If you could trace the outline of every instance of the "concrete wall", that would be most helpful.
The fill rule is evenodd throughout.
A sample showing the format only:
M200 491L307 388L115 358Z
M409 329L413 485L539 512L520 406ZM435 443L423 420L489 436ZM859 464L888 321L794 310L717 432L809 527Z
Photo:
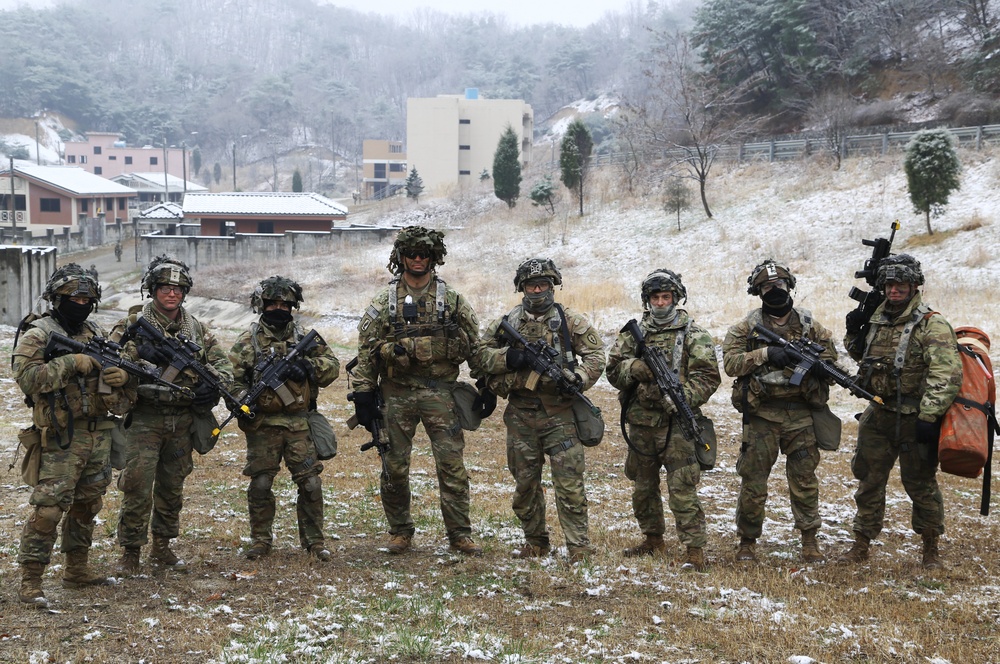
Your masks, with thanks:
M102 245L113 245L118 239L120 234L123 241L132 237L132 227L128 224L119 225L114 222L109 223L102 218L89 218L82 226L85 232L72 232L69 226L58 230L48 229L42 234L33 235L32 230L19 229L13 236L10 228L0 226L0 244L8 244L26 247L55 247L61 255L85 250Z
M147 263L159 254L168 254L185 262L194 270L203 267L243 262L273 261L305 256L329 255L355 247L378 243L395 237L398 228L362 227L344 227L334 229L328 233L318 233L294 231L283 234L237 234L232 237L144 235L140 237L142 263Z
M48 278L56 269L57 248L52 246L42 247L29 247L0 245L0 290L5 296L0 312L0 324L16 326L31 309L37 299L42 295Z

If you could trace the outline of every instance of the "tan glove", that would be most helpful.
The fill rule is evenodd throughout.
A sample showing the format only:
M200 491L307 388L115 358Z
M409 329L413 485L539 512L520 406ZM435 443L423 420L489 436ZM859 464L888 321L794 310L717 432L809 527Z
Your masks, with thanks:
M647 364L641 359L635 359L630 366L629 371L630 374L633 379L641 383L651 383L655 381L655 377Z
M74 360L76 372L82 375L86 375L96 370L99 371L101 368L100 364L92 358L82 353L79 353L72 356Z
M102 377L105 383L112 388L116 388L124 386L129 380L129 375L125 370L119 367L108 367L102 372Z

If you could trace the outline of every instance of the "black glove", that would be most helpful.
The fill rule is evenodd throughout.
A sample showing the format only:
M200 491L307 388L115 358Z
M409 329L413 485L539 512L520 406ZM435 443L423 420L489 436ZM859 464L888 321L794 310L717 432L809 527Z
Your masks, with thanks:
M859 334L867 321L864 314L860 308L857 308L847 313L845 319L845 325L847 334L853 336Z
M138 345L137 352L140 358L155 365L164 365L169 364L170 360L168 355L151 344Z
M919 446L926 446L936 451L940 435L941 421L937 420L932 422L928 422L923 420L918 420L916 424L916 441Z
M529 363L528 355L525 351L515 348L509 347L506 352L506 365L508 370L515 371L527 367Z
M194 391L194 395L192 399L192 403L197 406L205 406L214 407L218 402L221 395L218 389L206 383L203 382L198 384Z
M374 392L353 392L353 400L358 423L370 430L372 424L380 415L376 403L376 396Z
M497 395L495 394L486 387L486 379L480 378L476 384L479 393L473 403L473 410L479 414L480 418L485 419L495 411L497 404Z
M304 383L307 379L311 367L305 359L297 359L290 363L287 369L287 378L293 382L298 383Z
M779 368L783 368L794 362L794 360L783 347L777 346L770 346L768 349L768 363L773 365Z

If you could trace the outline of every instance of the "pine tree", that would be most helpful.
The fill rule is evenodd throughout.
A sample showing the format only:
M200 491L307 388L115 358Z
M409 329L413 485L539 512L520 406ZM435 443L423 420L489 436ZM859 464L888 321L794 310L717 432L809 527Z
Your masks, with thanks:
M532 201L532 205L542 207L549 210L550 214L554 214L555 196L554 186L550 176L546 174L542 181L535 184L531 190L529 196Z
M405 188L407 197L417 201L424 188L422 180L415 167L412 167L410 172L405 182Z
M195 147L192 152L192 166L195 177L199 174L202 164L202 156L199 147Z
M681 211L689 207L691 199L691 193L681 178L676 176L668 178L664 184L663 197L663 202L664 210L669 213L676 213L677 221L677 230L681 231L680 216Z
M301 173L298 169L295 169L292 180L292 192L303 192L303 185Z
M222 169L220 163L216 162L213 167L213 179L217 185L220 183L222 175Z
M960 187L960 164L952 135L946 128L919 131L906 146L904 165L909 193L915 212L924 213L928 234L934 234L929 221L932 213L936 216L942 213L951 193Z
M504 201L510 209L514 207L520 194L521 172L519 138L509 123L500 138L494 155L493 168L494 191L497 198Z
M560 158L561 180L566 187L577 192L579 203L579 214L583 216L583 205L585 188L593 147L593 139L587 127L581 120L577 119L569 125L560 147Z

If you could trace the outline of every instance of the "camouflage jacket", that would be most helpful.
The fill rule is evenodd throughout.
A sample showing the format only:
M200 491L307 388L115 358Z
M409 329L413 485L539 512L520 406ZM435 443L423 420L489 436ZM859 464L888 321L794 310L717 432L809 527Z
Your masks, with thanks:
M395 279L375 297L365 311L358 328L358 364L355 373L355 389L362 392L373 391L379 380L389 380L405 387L423 387L441 382L453 382L457 380L461 363L468 361L472 370L478 350L479 321L469 301L435 274L423 290L411 290L401 278Z
M748 350L747 342L754 325L759 323L789 341L801 338L805 327L809 327L806 338L825 347L820 357L833 363L837 358L837 351L830 331L812 318L811 313L804 309L794 308L785 326L777 326L771 317L762 314L760 309L751 310L746 318L729 329L723 344L723 366L727 375L736 378L733 386L732 403L742 413L744 393L751 413L768 401L781 402L804 402L814 407L820 407L828 401L830 379L820 378L810 372L797 387L789 384L793 366L782 369L768 363L765 358L767 345L761 341L754 341Z
M136 399L136 384L134 378L120 388L112 388L100 382L100 373L96 370L85 376L78 375L72 353L45 361L44 354L50 333L56 332L85 343L95 336L104 338L105 332L97 323L87 320L79 334L71 335L49 314L29 322L30 327L20 339L13 353L13 371L16 382L33 405L33 424L39 428L54 427L59 430L68 429L70 412L77 427L82 419L107 418L108 413L121 416L130 410Z
M667 362L673 367L676 358L676 365L686 401L695 411L715 393L721 383L721 379L714 341L707 331L697 326L685 310L678 310L672 322L662 326L657 326L647 312L639 324L647 345L662 349ZM606 372L609 382L624 394L634 388L636 396L631 402L626 413L627 421L633 424L654 427L667 426L669 419L662 407L664 397L655 383L638 383L630 374L631 365L639 356L638 345L631 333L623 332L618 337L609 353ZM675 354L678 337L684 333L683 345L678 358Z
M308 422L304 416L308 411L315 410L318 389L330 385L339 375L339 360L323 339L318 336L316 345L305 354L303 358L309 366L307 379L302 384L289 380L284 384L295 399L291 404L284 404L274 391L268 387L254 406L256 417L251 420L239 418L239 426L245 430L253 430L263 426L279 426L294 431L308 430ZM233 366L234 388L237 392L247 391L255 385L260 377L254 372L264 353L274 352L278 356L284 357L307 332L293 322L280 329L271 328L261 319L240 335L229 352L229 358Z
M182 334L201 348L195 356L205 367L217 374L226 389L231 389L233 378L233 369L225 351L210 332L182 306L179 310L178 320L171 320L160 314L152 302L148 302L144 305L137 305L131 308L128 315L116 323L112 330L112 340L118 341L124 336L126 329L141 316L147 318L163 331L165 336L172 337ZM190 407L191 399L169 388L152 384L145 384L138 387L139 404L159 404L175 407ZM192 369L185 369L173 382L181 386L194 389L200 380ZM125 344L122 352L134 360L139 360L137 345L134 340L130 340ZM162 370L166 365L157 367Z
M573 369L583 380L582 389L586 390L595 384L604 371L605 361L604 345L598 332L584 316L562 307L571 342L572 349L564 349L563 336L561 332L563 318L560 314L558 306L553 306L538 319L526 313L519 304L507 314L508 322L530 342L541 338L558 351L560 363L564 369L570 369L570 364L576 365ZM479 362L483 374L487 374L488 386L495 394L514 400L518 398L539 399L547 409L569 407L571 399L560 393L555 384L543 377L532 392L526 386L532 371L527 369L509 372L506 363L506 340L503 346L496 336L500 323L499 319L492 322L483 336Z
M954 331L945 318L922 303L919 291L898 316L893 317L886 313L884 301L875 311L871 319L871 327L866 340L864 353L853 358L860 362L859 372L867 388L885 401L885 407L907 414L918 413L921 420L932 421L942 417L958 393L963 377L962 367ZM915 318L916 322L909 340L898 377L893 367L904 329ZM853 341L854 337L848 334L844 342Z

